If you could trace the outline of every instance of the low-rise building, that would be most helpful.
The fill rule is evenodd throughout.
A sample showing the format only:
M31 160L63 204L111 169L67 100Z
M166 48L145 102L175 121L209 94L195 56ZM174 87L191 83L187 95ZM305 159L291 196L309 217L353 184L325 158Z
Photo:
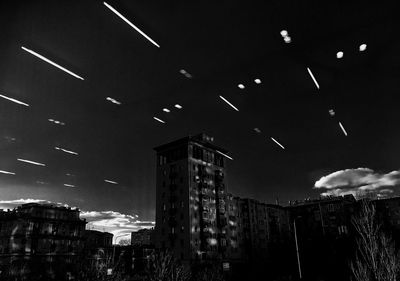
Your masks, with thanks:
M79 218L79 209L75 209L47 204L28 203L18 207L12 210L0 212L0 269L6 276L29 280L29 276L33 276L53 279L62 280L67 276L73 276L76 262L83 250L83 234L85 227L86 221Z

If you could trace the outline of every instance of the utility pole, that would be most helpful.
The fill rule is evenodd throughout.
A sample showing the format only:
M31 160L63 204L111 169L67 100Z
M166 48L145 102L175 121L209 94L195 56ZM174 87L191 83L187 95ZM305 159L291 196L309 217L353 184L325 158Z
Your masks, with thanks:
M294 227L295 240L296 250L297 258L299 274L299 278L302 279L302 276L301 267L299 254L298 243L297 237L296 222L296 218L294 218L294 223L293 221Z

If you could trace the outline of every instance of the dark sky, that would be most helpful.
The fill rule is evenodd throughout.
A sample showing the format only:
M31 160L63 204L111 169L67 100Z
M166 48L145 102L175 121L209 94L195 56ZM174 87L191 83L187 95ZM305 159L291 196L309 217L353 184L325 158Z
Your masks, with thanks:
M320 191L312 188L317 180L336 171L365 167L372 170L377 177L399 169L400 157L399 108L400 60L399 17L394 6L360 1L302 1L298 0L248 1L148 1L108 0L110 4L162 46L158 49L103 5L102 1L82 0L14 1L0 1L0 94L25 102L29 108L0 98L0 170L12 172L16 175L0 174L0 201L28 198L61 202L87 210L111 210L125 214L136 214L143 221L153 221L155 214L155 155L153 147L190 134L205 132L214 137L216 144L229 150L234 160L228 163L228 190L235 194L270 202L319 196ZM75 78L22 50L21 46L31 49L83 77L83 81ZM19 162L17 157L45 163L45 167ZM221 94L240 109L237 113L219 98ZM292 41L287 45L279 33L284 29L288 31ZM311 69L321 87L318 91L307 71L307 66ZM56 146L80 153L73 155L56 150ZM180 73L183 68L193 76L190 80ZM65 122L64 127L50 122L49 118ZM269 138L273 137L284 145L284 151ZM123 103L117 106L105 98L111 97ZM344 136L338 124L340 120L349 135ZM335 58L338 51L344 51L343 59ZM360 53L359 46L367 43L367 49ZM154 120L153 115L167 122L162 124ZM176 102L184 107L180 110L173 107ZM106 183L104 179L116 181L117 185ZM242 90L237 87L240 82L247 87ZM163 107L170 108L170 113L162 112ZM329 114L329 109L335 110L335 117ZM256 78L261 79L261 84L253 83ZM255 126L263 132L255 133ZM62 184L71 184L76 187L67 187Z

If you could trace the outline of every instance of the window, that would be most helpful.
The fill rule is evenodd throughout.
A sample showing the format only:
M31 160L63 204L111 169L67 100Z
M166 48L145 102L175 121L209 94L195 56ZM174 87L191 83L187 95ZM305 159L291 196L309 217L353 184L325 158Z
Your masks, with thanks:
M184 226L181 226L181 231L183 234L184 230Z
M166 206L167 205L163 204L163 210L166 211Z
M171 227L171 233L174 234L175 234L175 227Z

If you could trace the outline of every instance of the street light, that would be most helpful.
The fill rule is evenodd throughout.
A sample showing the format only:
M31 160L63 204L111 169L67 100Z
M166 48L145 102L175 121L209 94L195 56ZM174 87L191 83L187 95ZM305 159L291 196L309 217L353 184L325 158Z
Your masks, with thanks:
M296 224L296 220L297 218L301 218L301 216L298 216L294 218L294 223L293 221L294 226L294 230L295 240L296 250L298 266L299 274L299 278L302 279L301 265L300 261L298 245L297 235Z

